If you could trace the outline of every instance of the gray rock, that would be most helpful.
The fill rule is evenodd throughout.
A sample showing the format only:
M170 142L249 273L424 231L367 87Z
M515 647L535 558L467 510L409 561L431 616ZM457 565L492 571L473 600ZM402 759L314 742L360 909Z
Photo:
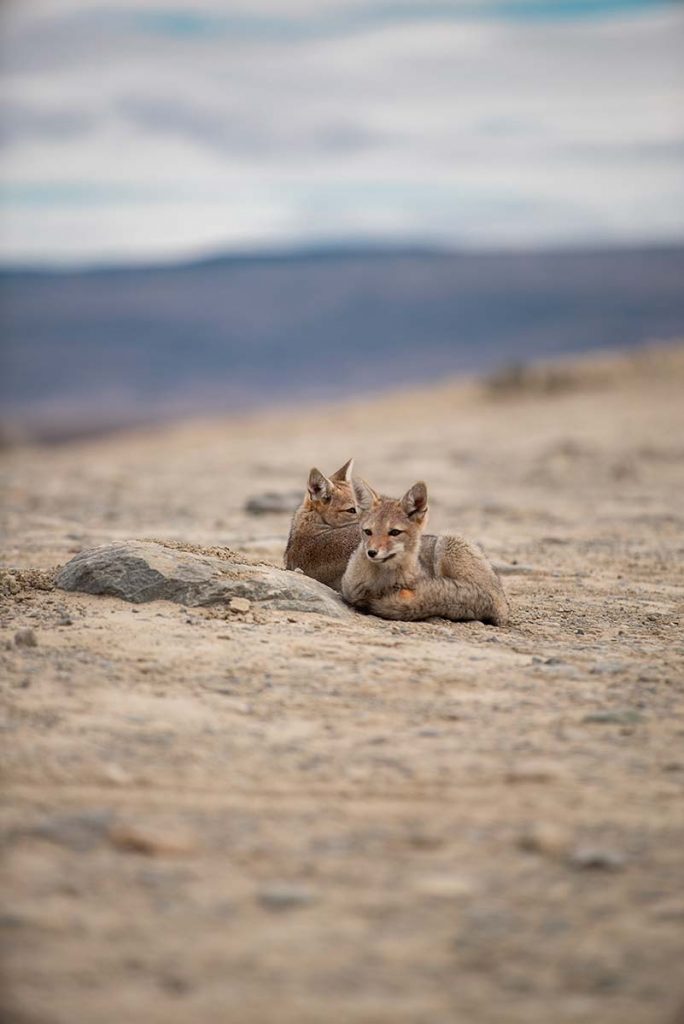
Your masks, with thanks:
M107 809L96 809L74 813L48 815L34 826L26 830L25 834L43 839L79 852L91 850L102 841L114 817L113 812Z
M496 561L492 563L495 570L499 575L544 575L545 570L539 567L527 564L500 562L502 561Z
M589 847L579 847L571 854L570 861L572 866L581 870L620 871L626 866L626 857L620 851L608 849Z
M14 642L16 646L35 647L37 646L37 638L35 632L32 628L26 627L17 631L14 636Z
M245 562L226 549L225 557L183 550L156 542L128 541L98 547L79 553L62 568L56 577L56 586L64 590L112 596L135 603L166 600L189 606L204 606L222 603L229 604L232 598L243 598L269 608L302 612L314 612L336 618L344 618L352 614L337 593L326 586L302 574L289 572L271 566Z
M595 675L612 675L617 674L624 670L625 666L623 662L615 660L606 660L595 663L590 670L590 674Z
M308 905L315 900L316 894L309 887L294 883L278 882L262 886L258 892L257 897L262 906L273 911L288 910Z
M628 725L637 724L643 722L644 718L639 712L632 709L626 709L622 710L613 710L597 711L586 714L582 720L584 723L593 724L611 724Z
M280 492L270 491L250 497L245 505L245 511L253 515L276 514L292 514L302 502L302 491L292 491Z

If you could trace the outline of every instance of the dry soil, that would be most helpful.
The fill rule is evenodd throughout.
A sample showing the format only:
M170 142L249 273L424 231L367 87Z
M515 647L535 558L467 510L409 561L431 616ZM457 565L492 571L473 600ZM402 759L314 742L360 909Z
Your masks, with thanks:
M603 357L482 382L458 383L359 402L161 429L53 448L11 448L0 455L6 519L0 647L2 674L4 1020L18 1024L338 1024L672 1024L684 1000L684 585L684 348L673 346L631 356ZM52 570L86 547L121 538L159 538L242 551L280 564L290 517L250 516L243 503L259 491L302 488L312 463L329 473L354 454L359 472L385 493L399 493L420 477L431 487L432 530L464 533L513 570L504 577L514 613L507 629L441 621L401 625L355 614L348 622L272 611L191 610L169 603L132 604L51 590Z

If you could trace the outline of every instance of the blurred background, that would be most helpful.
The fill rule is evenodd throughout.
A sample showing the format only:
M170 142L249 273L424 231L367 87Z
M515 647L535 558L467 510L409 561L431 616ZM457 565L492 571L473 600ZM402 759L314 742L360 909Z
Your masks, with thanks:
M49 441L163 419L374 392L463 372L480 372L600 347L627 347L684 335L684 9L680 3L651 0L244 0L187 3L11 0L0 7L2 75L0 197L1 416L4 430Z

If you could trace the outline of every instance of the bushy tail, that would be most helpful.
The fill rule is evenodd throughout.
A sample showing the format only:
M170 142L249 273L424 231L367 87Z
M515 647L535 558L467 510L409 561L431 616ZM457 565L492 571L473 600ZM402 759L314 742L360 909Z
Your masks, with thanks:
M456 621L477 620L502 627L508 623L508 603L498 579L495 575L490 585L443 577L420 580L413 589L394 591L382 597L372 599L367 606L371 613L383 618L412 621L435 617L441 617Z

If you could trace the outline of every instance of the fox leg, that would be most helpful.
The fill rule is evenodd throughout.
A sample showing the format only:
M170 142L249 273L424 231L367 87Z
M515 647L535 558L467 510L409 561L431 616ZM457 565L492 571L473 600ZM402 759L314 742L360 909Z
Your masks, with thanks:
M441 577L437 579L422 579L412 589L406 588L396 590L379 597L371 597L365 607L373 614L383 618L408 621L417 621L435 617L447 618L453 621L468 621L477 620L503 626L507 620L507 605L499 603L491 592L467 580L458 580Z

